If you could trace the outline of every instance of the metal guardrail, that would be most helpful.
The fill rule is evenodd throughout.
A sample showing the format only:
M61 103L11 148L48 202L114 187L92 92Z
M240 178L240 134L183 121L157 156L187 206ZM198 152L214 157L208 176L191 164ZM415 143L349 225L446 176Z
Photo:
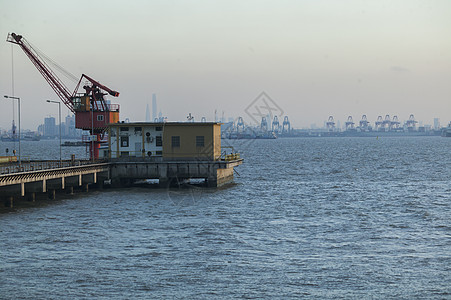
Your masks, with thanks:
M226 161L239 160L240 158L240 154L238 153L235 153L231 154L225 154L225 157L222 159Z
M162 155L163 155L161 150L158 150L159 153L158 154L156 153L157 151L133 151L121 151L111 150L110 152L112 157L114 158L123 157L147 157L151 158L150 157L156 158L154 157L162 157ZM150 156L149 153L149 152L150 152Z
M0 175L11 174L34 171L43 170L66 168L76 166L81 166L102 163L106 160L98 160L94 161L90 160L64 160L60 162L59 160L54 160L52 161L36 161L22 162L21 164L17 163L12 163L0 164Z
M4 174L0 175L0 187L4 187L10 185L21 184L21 192L24 196L24 186L23 184L32 182L43 181L54 179L57 179L74 176L80 176L90 174L95 174L99 172L103 172L109 169L109 163L98 163L96 164L91 164L61 168L47 169L37 170L26 172L13 173L9 174Z
M226 148L231 149L231 153L229 154L228 155L226 150L222 151L220 160L226 161L239 160L240 158L240 153L237 153L234 148L233 146L223 146L221 147L222 149Z

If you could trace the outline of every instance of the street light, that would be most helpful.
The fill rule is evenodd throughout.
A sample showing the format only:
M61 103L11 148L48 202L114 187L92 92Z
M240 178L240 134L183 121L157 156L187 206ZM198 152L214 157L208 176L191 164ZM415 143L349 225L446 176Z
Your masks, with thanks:
M20 114L21 116L20 109L20 98L18 97L4 95L4 98L15 99L13 100L18 100L18 112L19 130L18 136L19 146L19 165L21 165L21 142L20 144L21 138L20 139L21 131L21 127Z
M61 119L61 103L59 101L45 100L49 103L54 103L58 104L59 108L59 135L60 153L60 168L62 165L62 148L61 135L61 126L62 128Z

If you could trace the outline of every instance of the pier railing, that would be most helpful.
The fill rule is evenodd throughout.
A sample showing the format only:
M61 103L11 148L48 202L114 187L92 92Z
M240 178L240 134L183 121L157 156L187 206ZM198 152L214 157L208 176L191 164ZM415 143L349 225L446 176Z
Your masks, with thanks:
M17 163L9 163L0 165L0 175L9 174L42 170L56 169L60 168L64 168L76 166L80 166L101 163L106 161L102 160L98 160L94 161L90 160L65 160L61 161L57 160L51 160L47 161L34 161L22 162L21 164Z

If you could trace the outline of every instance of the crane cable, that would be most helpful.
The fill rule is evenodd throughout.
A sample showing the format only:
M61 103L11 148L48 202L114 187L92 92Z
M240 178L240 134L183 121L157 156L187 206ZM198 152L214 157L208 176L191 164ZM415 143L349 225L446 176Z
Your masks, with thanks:
M14 75L14 53L13 44L11 44L11 63L12 89L12 94L13 98L15 96L15 92ZM15 117L15 111L14 100L12 103L12 131L11 133L13 138L14 146L13 152L14 150L16 147L16 140L15 136L16 136L14 119ZM20 131L19 134L20 136Z
M71 81L76 83L78 82L78 78L74 75L65 69L64 68L49 57L43 52L38 48L27 41L27 44L28 42L30 48L40 57L46 62L50 64L61 72L61 74Z

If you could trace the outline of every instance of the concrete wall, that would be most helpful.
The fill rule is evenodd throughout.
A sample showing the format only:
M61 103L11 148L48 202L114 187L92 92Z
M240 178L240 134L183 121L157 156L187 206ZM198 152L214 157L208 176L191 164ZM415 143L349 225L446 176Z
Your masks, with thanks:
M221 186L232 182L234 177L233 176L234 169L233 168L223 169L218 169L216 170L217 174L216 179L216 186Z
M113 181L113 186L125 180L130 182L141 179L158 179L163 186L171 182L194 178L201 178L206 179L208 186L215 187L224 185L233 181L233 168L241 163L241 161L229 162L207 161L184 161L162 162L158 163L154 162L148 162L144 161L128 162L119 161L110 164L110 175Z

